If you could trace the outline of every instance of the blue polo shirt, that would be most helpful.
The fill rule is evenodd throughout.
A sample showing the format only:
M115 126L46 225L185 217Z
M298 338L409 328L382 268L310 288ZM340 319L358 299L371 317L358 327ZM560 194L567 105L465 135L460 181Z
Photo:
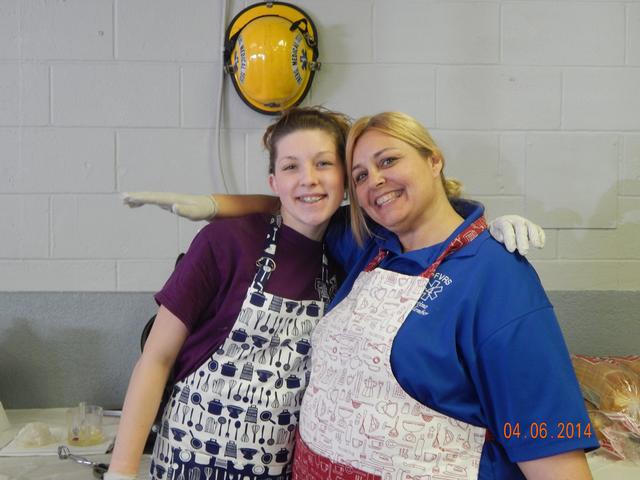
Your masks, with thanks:
M470 424L488 429L494 439L486 442L482 453L479 479L525 479L515 463L554 455L578 449L592 450L599 446L588 416L564 340L552 307L534 269L524 257L510 253L486 231L472 242L445 258L395 337L391 353L391 366L397 381L409 395L429 408ZM466 220L445 242L422 249L403 253L401 244L394 234L377 225L373 229L374 236L359 248L349 230L333 228L326 240L331 253L349 273L329 308L335 306L348 295L356 278L381 248L389 252L378 267L403 274L418 275L428 268L455 237L485 212L479 203L459 200L453 205Z

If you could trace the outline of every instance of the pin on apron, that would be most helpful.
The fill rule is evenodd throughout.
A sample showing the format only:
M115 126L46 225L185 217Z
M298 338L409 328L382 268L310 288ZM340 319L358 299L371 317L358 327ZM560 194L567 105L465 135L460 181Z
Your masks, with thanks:
M349 295L319 322L313 335L314 355L312 359L311 378L302 409L299 436L296 446L293 478L301 480L368 480L416 478L450 478L460 480L477 478L481 453L485 438L485 429L468 424L431 409L411 398L396 380L391 368L390 353L395 335L413 309L418 308L430 278L447 255L475 239L487 227L482 217L456 237L432 265L419 276L411 276L376 268L387 254L382 250L358 277Z
M164 410L162 435L158 436L153 459L152 478L164 480L200 479L225 480L229 479L256 480L276 479L286 480L290 478L293 446L299 415L300 400L308 380L308 360L310 353L310 333L320 317L328 300L328 262L323 254L321 280L317 282L319 299L302 300L283 298L265 291L271 272L276 268L275 256L280 219L273 220L253 281L247 292L235 323L223 344L194 372L175 385L173 399ZM286 313L284 306L293 304L300 308Z

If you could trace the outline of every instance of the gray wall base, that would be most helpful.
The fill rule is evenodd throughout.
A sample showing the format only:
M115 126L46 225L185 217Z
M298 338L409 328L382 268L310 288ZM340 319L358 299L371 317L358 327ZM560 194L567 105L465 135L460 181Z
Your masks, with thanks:
M157 311L151 293L22 293L0 292L0 399L6 408L32 408L69 406L85 401L102 405L109 408L120 408L132 369L139 355L140 334L146 322ZM571 352L598 355L640 354L640 292L596 291L558 291L549 293Z

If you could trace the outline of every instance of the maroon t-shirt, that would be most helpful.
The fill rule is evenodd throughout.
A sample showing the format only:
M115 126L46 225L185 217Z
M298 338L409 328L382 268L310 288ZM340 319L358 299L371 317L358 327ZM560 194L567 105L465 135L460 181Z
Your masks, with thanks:
M178 264L161 291L155 295L156 303L163 305L181 320L187 327L189 334L177 358L174 369L174 381L181 380L194 371L221 345L233 327L248 289L251 285L257 268L256 261L262 254L267 234L271 229L268 215L251 215L244 217L217 220L205 226L195 237L188 251ZM316 278L320 278L322 259L322 242L314 241L283 224L278 233L275 259L276 266L265 287L265 291L279 296L296 300L319 299L315 286Z

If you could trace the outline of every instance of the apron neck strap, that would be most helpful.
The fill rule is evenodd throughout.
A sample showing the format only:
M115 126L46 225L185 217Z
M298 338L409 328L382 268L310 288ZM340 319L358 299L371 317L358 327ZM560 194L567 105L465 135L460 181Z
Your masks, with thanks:
M323 242L322 266L321 267L321 277L316 280L315 287L316 291L318 292L319 298L323 303L328 304L332 298L333 294L331 286L331 282L329 278L329 271L328 260L325 251L325 246Z
M257 270L253 280L252 289L259 292L263 293L271 273L276 269L275 257L278 232L282 224L282 217L278 215L271 218L271 228L265 239L264 247L262 255L256 262ZM323 246L322 262L321 273L321 277L316 280L315 287L321 301L327 304L330 300L330 287L328 260L324 250L324 243Z
M418 276L429 279L428 278L432 277L443 260L450 254L458 250L472 241L480 235L488 227L484 216L477 219L451 241L445 249L431 265ZM369 263L363 271L369 272L377 268L382 261L388 254L388 250L380 248L378 253Z
M280 215L272 217L270 222L271 227L265 239L263 251L261 256L256 262L257 270L253 280L252 289L261 293L263 292L271 273L276 267L275 256L278 231L282 223L282 219Z

